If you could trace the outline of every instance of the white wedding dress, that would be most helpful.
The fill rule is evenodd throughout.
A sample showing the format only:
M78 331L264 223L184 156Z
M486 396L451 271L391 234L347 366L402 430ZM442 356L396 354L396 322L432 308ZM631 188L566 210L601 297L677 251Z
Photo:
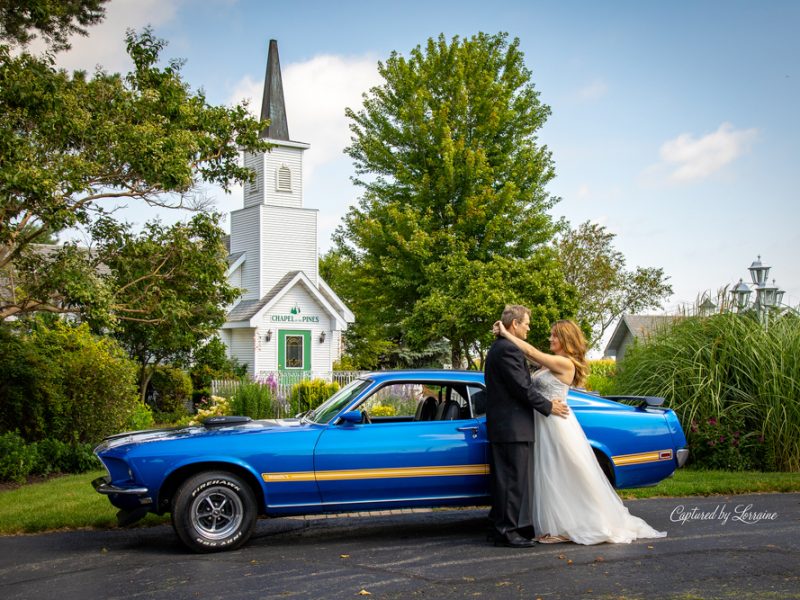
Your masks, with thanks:
M535 411L534 525L537 535L565 536L575 543L588 545L606 542L628 543L635 539L666 537L666 532L656 531L643 520L630 514L605 476L573 411L565 418L554 416L546 417ZM548 399L565 398L569 387L556 378L549 370L541 369L533 377L535 388Z

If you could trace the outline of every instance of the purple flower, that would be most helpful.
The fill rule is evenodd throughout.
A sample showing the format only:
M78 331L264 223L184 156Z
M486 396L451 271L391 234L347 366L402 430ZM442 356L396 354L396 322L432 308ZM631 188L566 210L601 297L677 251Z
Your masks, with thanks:
M726 438L724 437L726 436L720 436L719 441L720 443L724 442Z
M712 417L707 420L708 424L713 426L717 425L717 419L714 417Z
M716 445L716 441L714 440L710 440L707 442L708 446L712 447Z

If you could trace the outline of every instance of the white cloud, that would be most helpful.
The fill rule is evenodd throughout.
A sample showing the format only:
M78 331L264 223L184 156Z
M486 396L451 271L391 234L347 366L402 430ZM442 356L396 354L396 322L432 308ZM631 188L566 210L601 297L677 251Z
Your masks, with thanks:
M310 143L311 147L306 153L304 159L305 176L311 176L314 168L342 157L342 150L350 143L350 133L344 112L346 106L358 110L362 104L361 95L380 82L377 70L377 59L369 56L347 57L332 55L319 55L307 61L282 66L282 78L290 139ZM230 103L237 103L244 99L248 99L250 111L260 117L264 81L247 75L236 86L230 97Z
M127 29L140 30L149 24L155 28L171 21L175 16L178 8L183 0L115 0L107 4L105 18L97 25L87 28L88 36L75 35L70 39L72 47L69 51L59 53L56 57L57 65L68 70L85 70L92 72L98 64L110 72L128 72L133 66L127 54L125 43L125 33ZM45 48L45 44L38 39L30 44L31 51L40 52Z
M735 130L731 123L723 122L716 131L696 139L688 132L662 144L660 151L662 166L670 171L669 180L680 183L703 179L713 174L745 153L758 135L758 129Z
M597 100L605 96L608 92L608 87L607 83L601 80L595 80L590 83L579 90L577 94L579 100L586 101L592 101Z

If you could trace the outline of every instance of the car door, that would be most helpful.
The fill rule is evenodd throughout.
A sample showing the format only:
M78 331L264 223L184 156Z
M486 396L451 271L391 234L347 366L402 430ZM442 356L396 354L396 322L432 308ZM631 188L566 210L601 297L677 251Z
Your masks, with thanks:
M467 387L438 382L390 382L373 392L358 408L369 415L370 423L331 423L320 436L315 452L315 474L323 503L329 505L359 505L393 503L401 505L462 503L470 499L486 498L488 491L488 472L485 424L474 418L469 408ZM436 412L422 410L424 403L433 397L436 404Z

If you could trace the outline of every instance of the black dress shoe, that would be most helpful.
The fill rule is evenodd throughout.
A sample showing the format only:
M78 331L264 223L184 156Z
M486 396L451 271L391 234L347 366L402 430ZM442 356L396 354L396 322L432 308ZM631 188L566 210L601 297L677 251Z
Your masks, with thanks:
M503 546L517 548L527 548L534 547L538 543L534 540L528 539L515 532L510 532L501 537L496 538L494 542L495 546Z

